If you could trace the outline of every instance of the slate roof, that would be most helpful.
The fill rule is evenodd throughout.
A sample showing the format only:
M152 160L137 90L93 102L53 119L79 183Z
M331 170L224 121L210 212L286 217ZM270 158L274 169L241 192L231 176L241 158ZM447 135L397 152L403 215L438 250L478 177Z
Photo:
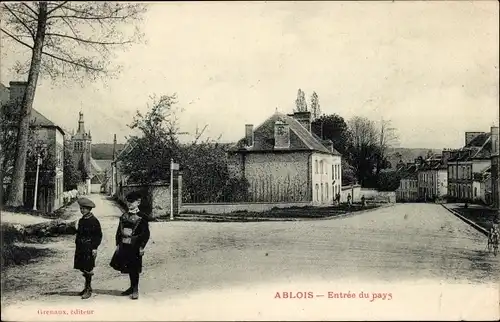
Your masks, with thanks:
M414 164L407 164L409 165L404 165L399 168L398 171L400 173L401 177L401 179L417 179L417 166Z
M466 161L486 159L490 159L492 150L491 133L484 133L479 135L470 142L465 146L454 153L455 155L450 158L449 161Z
M32 122L33 126L37 126L47 128L55 128L59 130L63 135L65 135L65 131L58 125L54 123L34 108L32 108L31 112L30 121ZM5 86L4 84L0 83L0 89L2 98L2 103L4 102L8 102L9 95L8 94L10 91L9 87Z
M331 151L322 143L323 141L317 136L309 131L301 124L291 116L277 112L276 113L263 122L261 125L254 129L254 141L252 147L245 147L245 138L243 138L230 148L228 152L241 152L245 151L254 152L271 152L278 151L274 149L274 125L277 120L289 125L290 131L290 147L284 149L280 147L279 151L315 151L325 153L336 155L340 155L340 153L334 149Z

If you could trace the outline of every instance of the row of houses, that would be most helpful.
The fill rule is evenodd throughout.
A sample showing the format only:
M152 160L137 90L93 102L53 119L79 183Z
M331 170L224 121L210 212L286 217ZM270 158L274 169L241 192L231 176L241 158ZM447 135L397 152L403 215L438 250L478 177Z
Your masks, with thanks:
M424 158L417 158L413 162L405 164L398 164L397 169L401 177L400 185L396 192L396 197L399 202L412 201L430 201L438 199L444 199L457 202L476 202L491 205L496 205L498 197L494 190L497 180L492 169L492 160L498 156L498 127L491 127L490 132L465 132L465 145L459 149L444 149L441 154L428 156Z

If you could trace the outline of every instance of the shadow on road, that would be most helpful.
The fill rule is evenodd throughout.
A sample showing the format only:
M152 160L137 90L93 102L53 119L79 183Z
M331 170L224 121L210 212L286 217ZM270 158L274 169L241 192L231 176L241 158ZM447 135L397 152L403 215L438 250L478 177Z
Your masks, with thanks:
M79 291L56 291L52 292L45 292L40 295L46 295L65 296L81 296L77 293L79 293ZM122 297L121 292L123 291L117 290L108 290L98 289L94 289L93 288L92 293L96 294L105 295L118 296Z

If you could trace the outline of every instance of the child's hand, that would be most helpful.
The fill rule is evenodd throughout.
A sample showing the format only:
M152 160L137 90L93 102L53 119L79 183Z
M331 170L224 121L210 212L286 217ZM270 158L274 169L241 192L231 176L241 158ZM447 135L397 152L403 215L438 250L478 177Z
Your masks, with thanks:
M95 258L97 255L97 249L93 249L92 252L92 256Z
M144 249L143 248L139 248L139 255L142 256L144 255Z

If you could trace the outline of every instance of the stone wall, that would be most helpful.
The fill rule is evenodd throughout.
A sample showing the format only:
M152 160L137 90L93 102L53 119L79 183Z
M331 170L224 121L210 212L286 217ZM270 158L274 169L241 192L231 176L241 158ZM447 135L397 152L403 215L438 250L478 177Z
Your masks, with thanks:
M171 199L170 184L166 183L157 183L155 184L147 185L135 184L123 185L117 192L116 196L121 202L125 204L127 194L131 192L138 191L144 196L141 207L142 209L154 218L161 217L166 217L170 215ZM181 205L181 196L180 194L178 204Z
M311 188L309 184L310 169L309 160L310 152L305 152L283 153L249 153L243 156L235 154L229 156L229 164L228 169L231 176L241 177L244 174L250 185L250 193L255 200L265 202L269 201L269 196L285 195L290 198L295 202L307 202L311 200ZM259 190L262 185L265 189Z

